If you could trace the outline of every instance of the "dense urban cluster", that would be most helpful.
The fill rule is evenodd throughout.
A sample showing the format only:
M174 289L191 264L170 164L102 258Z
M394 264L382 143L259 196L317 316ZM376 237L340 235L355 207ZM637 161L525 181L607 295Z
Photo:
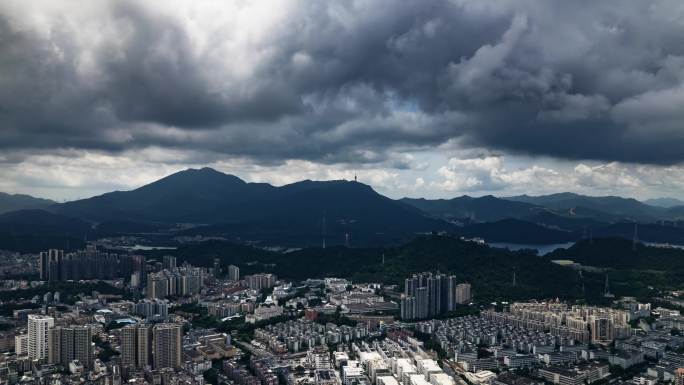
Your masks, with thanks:
M4 256L36 279L6 279L0 291L3 295L0 338L0 384L197 385L213 384L268 385L284 384L359 385L526 385L547 384L572 385L614 383L629 385L652 385L671 382L682 385L684 377L684 318L676 307L662 301L656 306L630 298L612 298L602 306L541 299L508 303L480 303L470 284L457 276L426 271L405 278L403 287L375 282L361 283L338 277L286 280L269 271L240 273L249 266L223 265L219 257L209 266L178 264L175 257L148 258L130 253L109 253L92 246L72 254L53 249L33 256ZM669 300L677 302L677 292Z
M467 283L458 283L456 276L447 276L443 274L434 274L429 273L414 274L412 277L405 280L405 292L401 299L401 318L405 320L424 319L431 317L435 317L448 312L454 311L458 305L468 304L471 300L471 285Z

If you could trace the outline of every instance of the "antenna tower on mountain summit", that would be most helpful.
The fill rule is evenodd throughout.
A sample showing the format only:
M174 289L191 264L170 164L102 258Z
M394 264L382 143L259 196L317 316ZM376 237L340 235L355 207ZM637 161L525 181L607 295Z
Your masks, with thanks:
M605 278L604 293L604 297L607 298L614 298L614 295L610 292L609 285L609 278L607 273L606 272Z
M322 223L322 248L325 249L326 247L326 230L327 232L326 225L326 213L324 210L323 214Z
M513 267L513 273L512 286L515 287L516 287L517 283L516 271L516 267Z
M638 225L635 221L634 226L634 230L633 239L632 250L635 251L636 251L636 249L638 241Z

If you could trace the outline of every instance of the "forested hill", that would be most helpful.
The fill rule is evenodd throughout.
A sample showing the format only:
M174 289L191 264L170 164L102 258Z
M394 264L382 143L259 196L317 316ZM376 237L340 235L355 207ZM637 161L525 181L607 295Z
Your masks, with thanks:
M383 248L352 248L338 247L302 249L286 253L279 253L227 242L213 241L183 246L174 252L181 259L200 265L210 265L215 257L219 257L224 265L235 264L241 267L241 273L246 274L262 271L271 271L285 278L294 279L319 278L333 276L349 278L355 281L380 282L402 285L405 278L416 272L429 271L455 274L460 281L471 283L478 298L487 300L536 297L545 298L575 298L581 293L577 273L571 269L557 265L528 251L512 252L464 241L454 237L433 235L419 237L399 247ZM149 257L160 257L170 251L148 252ZM513 286L513 270L517 274L517 285Z
M684 250L672 247L652 247L639 243L635 244L631 241L621 238L599 238L601 239L584 240L567 249L559 249L546 255L547 259L553 260L558 259L568 259L588 266L605 267L620 270L628 269L674 271L684 271Z

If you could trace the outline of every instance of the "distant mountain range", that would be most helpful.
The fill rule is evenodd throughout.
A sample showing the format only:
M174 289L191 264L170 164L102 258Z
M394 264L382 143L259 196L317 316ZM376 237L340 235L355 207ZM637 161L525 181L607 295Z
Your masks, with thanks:
M666 219L673 219L674 215L669 214L667 209L648 205L635 199L612 196L593 197L570 193L559 193L542 196L529 196L525 195L503 198L510 201L527 203L553 210L561 214L576 217L590 217L596 219L610 221L622 220L633 221L650 221Z
M27 236L66 237L79 239L126 234L161 234L168 238L179 236L192 237L201 235L295 247L329 245L363 246L381 244L398 244L421 233L445 232L470 238L479 237L489 242L532 244L564 243L592 237L620 237L632 239L636 228L639 239L651 242L684 244L684 205L671 205L679 202L672 199L656 200L649 204L632 199L612 196L593 197L569 193L535 196L496 197L492 196L474 197L464 196L451 199L391 199L381 195L365 184L343 180L319 182L307 180L279 187L264 183L248 183L237 177L208 168L181 171L131 191L117 191L86 199L62 203L19 195L0 194L0 238L14 239Z
M465 236L477 236L491 242L542 244L560 243L595 237L620 237L632 240L636 232L637 238L645 242L684 244L684 206L661 207L649 205L634 199L611 196L603 197L592 197L569 193L560 193L543 196L519 196L499 198L490 196L476 198L465 196L446 200L402 199L401 201L420 209L428 215L457 224L461 227L458 231Z
M50 211L64 216L81 218L101 226L113 221L131 223L185 223L200 225L180 235L206 235L234 237L294 245L321 244L325 241L330 244L368 244L401 241L417 233L449 230L453 225L426 216L419 210L378 194L369 186L361 183L343 180L318 182L308 180L278 187L262 183L248 183L234 176L224 174L212 169L204 168L183 171L131 191L109 193L96 197L51 206Z
M47 199L35 198L28 195L18 194L9 194L0 192L0 214L7 212L28 209L43 209L55 204L55 202Z
M498 198L490 195L476 198L468 196L464 196L451 199L439 199L433 200L404 198L399 201L415 207L427 214L436 217L447 220L455 220L457 221L468 220L480 222L495 221L511 218L526 218L534 215L543 209L543 208L533 204L522 202L515 202Z
M613 196L595 197L569 193L559 193L542 196L530 196L526 195L498 198L490 195L477 198L463 196L447 200L441 199L432 200L403 198L401 201L417 208L432 216L447 220L467 220L479 222L495 221L504 219L513 218L538 222L551 221L553 227L563 223L562 227L593 226L602 223L633 222L643 223L684 220L684 206L674 206L666 207L650 205L631 198L625 198Z
M678 199L672 198L657 198L653 199L648 199L642 202L652 206L668 208L678 206L684 206L684 201Z

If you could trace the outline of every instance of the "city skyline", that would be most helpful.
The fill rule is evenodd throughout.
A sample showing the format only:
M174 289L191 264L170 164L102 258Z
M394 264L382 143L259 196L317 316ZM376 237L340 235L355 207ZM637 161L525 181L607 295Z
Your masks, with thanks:
M684 3L680 0L627 1L471 0L97 0L0 0L0 385L684 385Z
M249 385L276 385L281 382L323 385L463 385L465 380L478 385L537 385L543 380L560 385L628 380L623 385L680 385L684 368L684 317L680 311L684 292L676 278L647 282L659 267L652 261L643 267L648 270L635 269L593 252L593 260L578 265L567 258L552 261L525 250L514 251L492 248L480 241L435 234L425 235L400 248L334 248L322 264L324 248L278 251L218 241L197 242L197 238L177 249L134 251L122 247L130 240L117 236L101 251L101 242L91 243L82 250L67 252L58 249L11 255L13 262L29 267L20 274L3 272L2 307L14 311L2 317L0 379L8 383L39 381L49 378L67 384L82 383L84 378L114 385L133 383L143 385L159 378L161 385L220 385L225 379ZM673 277L680 275L682 251L662 246L639 246L654 252L674 253L675 258L666 262ZM608 289L608 274L602 266L611 266L612 291ZM585 247L606 250L597 242L585 241ZM210 254L197 253L208 245L214 245ZM439 270L424 271L427 266L439 266Z

